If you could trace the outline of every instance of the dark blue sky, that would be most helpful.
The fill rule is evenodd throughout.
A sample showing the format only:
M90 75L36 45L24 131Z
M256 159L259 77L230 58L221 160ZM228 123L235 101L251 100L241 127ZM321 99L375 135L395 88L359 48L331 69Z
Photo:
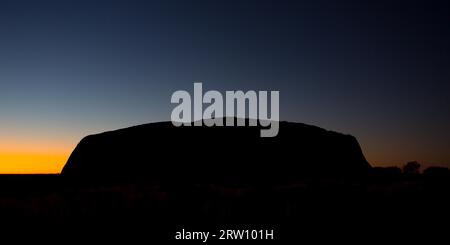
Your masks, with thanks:
M371 164L401 164L409 160L418 160L427 164L450 165L450 47L450 6L445 1L234 1L24 1L0 1L0 136L4 139L38 142L42 139L72 147L86 134L154 121L169 120L172 107L169 96L178 89L192 90L193 81L202 81L205 90L280 90L280 107L281 119L303 122L354 135L358 138Z

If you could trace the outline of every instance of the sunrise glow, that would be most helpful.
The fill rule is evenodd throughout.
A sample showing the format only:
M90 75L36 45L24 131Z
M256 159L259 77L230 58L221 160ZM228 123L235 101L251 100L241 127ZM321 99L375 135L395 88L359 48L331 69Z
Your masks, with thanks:
M0 152L0 174L34 174L38 173L42 174L59 173L67 160L69 154L65 153L40 153L18 152L16 153Z

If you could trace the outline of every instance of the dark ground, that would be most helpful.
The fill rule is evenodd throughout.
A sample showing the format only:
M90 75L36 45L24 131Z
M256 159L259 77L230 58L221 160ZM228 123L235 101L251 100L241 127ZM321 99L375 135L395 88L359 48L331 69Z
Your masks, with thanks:
M367 242L398 242L402 244L423 239L428 244L444 244L449 239L450 217L449 195L450 185L450 176L443 170L417 175L408 175L384 169L375 169L364 178L305 178L295 181L280 181L268 184L242 183L238 185L182 183L152 183L143 179L135 180L85 182L81 183L58 175L0 175L0 213L3 225L8 226L8 233L3 228L4 234L21 234L18 239L31 239L65 244L66 240L82 242L87 241L93 242L124 241L128 244L132 243L147 244L158 244L163 241L183 242L174 240L175 232L184 229L194 231L217 231L221 229L274 229L275 244L295 242L301 244L340 242L363 244ZM227 244L231 241L213 241Z

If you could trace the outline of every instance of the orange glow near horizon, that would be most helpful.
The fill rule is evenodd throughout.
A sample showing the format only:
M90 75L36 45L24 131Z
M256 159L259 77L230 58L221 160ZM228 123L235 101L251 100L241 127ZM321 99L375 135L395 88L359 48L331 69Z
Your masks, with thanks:
M32 141L25 143L17 141L9 141L6 144L5 141L0 142L0 174L51 174L60 173L73 149L73 146L42 141L39 143Z
M0 141L0 174L55 174L60 173L63 168L80 137L65 138L50 138L44 139L40 137L35 137L29 138L19 137L15 138L11 137L2 137ZM369 147L365 148L363 143L362 145L363 151L366 158L372 166L401 166L408 161L416 160L423 164L424 168L430 166L438 166L449 167L444 164L439 164L438 160L447 156L438 156L433 158L433 152L424 152L424 150L416 149L414 154L409 153L412 150L398 150L394 147L379 147L380 144L372 144L366 143ZM429 162L429 159L434 160Z
M68 154L64 153L52 153L54 154L46 153L6 153L0 152L0 174L50 174L59 173L62 169L68 158Z

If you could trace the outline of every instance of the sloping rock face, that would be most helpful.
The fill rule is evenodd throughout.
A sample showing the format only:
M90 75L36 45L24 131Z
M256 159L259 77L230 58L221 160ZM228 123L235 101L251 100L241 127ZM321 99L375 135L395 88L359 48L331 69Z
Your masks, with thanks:
M99 180L109 178L137 179L142 178L156 182L167 181L213 182L220 181L242 182L259 180L264 182L314 176L356 176L366 174L371 167L366 160L356 139L350 135L346 135L299 123L280 122L279 134L272 138L260 138L260 127L174 127L171 122L154 123L88 136L81 140L71 155L61 175L84 179L94 179Z

